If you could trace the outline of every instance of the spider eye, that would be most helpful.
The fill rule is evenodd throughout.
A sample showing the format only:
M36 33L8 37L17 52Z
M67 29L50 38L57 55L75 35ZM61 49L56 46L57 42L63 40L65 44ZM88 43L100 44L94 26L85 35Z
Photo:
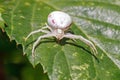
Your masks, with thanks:
M72 20L70 16L66 13L59 11L55 11L51 12L48 16L48 25L53 28L65 29L70 26L70 25L72 22Z

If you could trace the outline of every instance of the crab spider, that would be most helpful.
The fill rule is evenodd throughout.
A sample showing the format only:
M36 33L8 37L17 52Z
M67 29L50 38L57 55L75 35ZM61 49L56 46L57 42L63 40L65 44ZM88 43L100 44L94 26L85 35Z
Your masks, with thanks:
M69 29L72 22L72 20L70 16L66 13L59 11L54 11L52 12L48 15L48 24L46 24L46 26L38 30L32 31L26 38L26 40L32 35L36 33L41 32L46 33L43 35L38 37L38 38L34 43L32 49L32 55L34 58L35 47L39 44L41 39L50 37L54 37L58 39L56 40L60 40L64 38L77 39L81 40L83 42L91 48L95 56L97 54L97 50L95 46L90 40L86 39L82 36L80 35L76 35L69 33L67 33L68 28ZM49 30L46 30L47 29Z

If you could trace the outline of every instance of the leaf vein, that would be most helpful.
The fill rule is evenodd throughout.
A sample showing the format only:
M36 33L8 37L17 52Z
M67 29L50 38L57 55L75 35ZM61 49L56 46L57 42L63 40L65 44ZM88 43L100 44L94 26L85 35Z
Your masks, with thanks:
M11 20L10 18L11 22L11 33L10 31L11 35L12 35L14 27L14 13L16 9L20 3L20 1L21 0L17 1L16 5L14 7L11 12Z

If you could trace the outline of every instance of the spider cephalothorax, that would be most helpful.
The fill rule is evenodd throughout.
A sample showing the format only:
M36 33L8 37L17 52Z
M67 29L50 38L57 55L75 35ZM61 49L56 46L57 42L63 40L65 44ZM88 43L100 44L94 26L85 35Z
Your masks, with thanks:
M97 51L94 44L89 40L86 39L80 35L75 35L67 32L68 28L69 29L72 22L72 20L70 16L66 13L59 11L55 11L51 12L48 16L48 24L45 24L47 25L38 30L32 31L26 38L26 40L33 34L40 32L46 33L43 35L38 37L38 38L33 45L32 51L32 55L34 58L35 47L39 44L41 39L50 37L54 37L58 39L59 40L63 39L63 38L78 39L82 41L88 45L92 50L94 54L97 54ZM50 30L45 30L45 29L49 29Z

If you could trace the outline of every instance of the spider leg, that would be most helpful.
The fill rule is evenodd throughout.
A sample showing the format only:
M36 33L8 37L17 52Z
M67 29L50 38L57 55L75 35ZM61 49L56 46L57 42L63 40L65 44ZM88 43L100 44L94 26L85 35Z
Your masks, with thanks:
M55 35L51 33L48 34L46 34L42 36L39 36L38 38L33 45L32 50L32 55L34 58L34 54L36 46L39 44L41 39L51 37Z
M53 31L52 28L47 25L47 23L45 23L46 26L44 27L48 28L51 32Z
M79 39L80 40L89 46L92 50L95 56L96 56L97 52L98 53L96 48L94 44L89 40L86 39L80 35L74 35L70 33L68 33L64 35L64 37L72 39Z
M39 32L48 33L50 32L46 30L42 30L47 27L43 27L42 29L36 30L31 32L25 39L25 41L32 35Z

